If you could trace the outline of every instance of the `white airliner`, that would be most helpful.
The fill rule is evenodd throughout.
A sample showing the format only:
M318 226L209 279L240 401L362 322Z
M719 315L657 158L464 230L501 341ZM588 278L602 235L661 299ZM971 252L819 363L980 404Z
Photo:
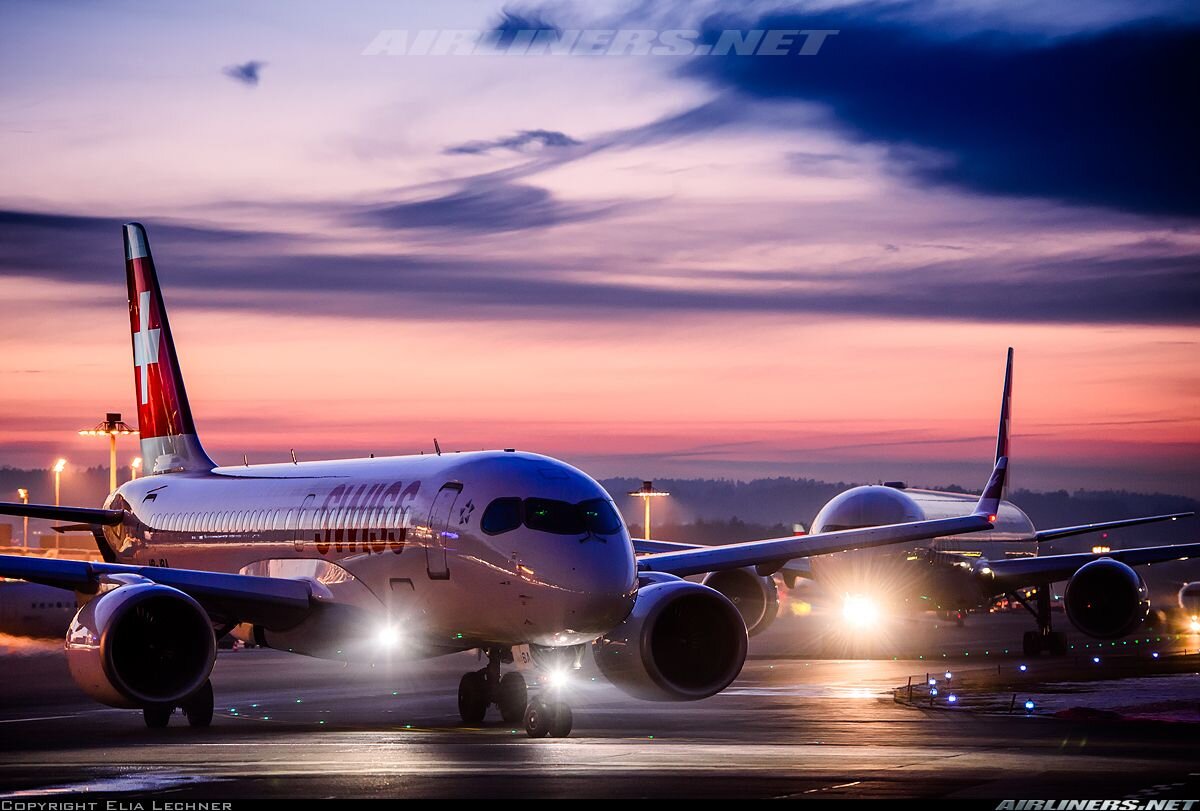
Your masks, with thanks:
M789 560L991 529L1003 488L1008 458L999 458L981 497L968 515L707 548L670 550L635 559L635 547L609 495L591 477L556 459L511 450L229 467L218 467L203 449L195 428L145 230L134 222L123 227L141 448L151 474L120 486L99 509L0 503L0 514L46 518L91 527L105 563L0 555L0 575L70 589L90 597L72 621L65 644L70 670L86 693L108 705L141 709L148 726L164 726L178 707L194 727L211 724L216 638L239 627L261 644L305 655L370 661L390 655L413 657L479 649L488 656L488 666L461 678L458 702L463 721L478 724L493 703L508 722L522 719L532 737L569 734L573 718L565 701L544 693L530 701L523 676L499 671L517 652L543 665L573 665L590 642L598 667L618 688L644 699L695 700L714 695L735 680L746 657L747 631L741 613L719 589L681 579L688 574L780 566Z
M1115 639L1133 632L1149 614L1147 585L1130 566L1197 556L1200 544L1119 550L1100 553L1039 556L1039 544L1055 539L1189 517L1187 512L1039 530L1021 509L1004 499L992 519L993 529L979 533L947 535L879 548L828 555L774 566L761 564L756 571L738 570L715 573L704 581L736 601L752 635L765 629L776 614L776 591L763 576L778 571L791 586L797 577L811 578L828 594L844 599L847 618L857 627L875 625L881 611L895 606L921 610L962 611L988 607L1005 595L1027 607L1039 628L1024 634L1023 649L1027 655L1067 652L1066 635L1052 629L1050 583L1068 580L1063 597L1067 617L1077 629L1094 638ZM959 493L911 489L898 482L884 485L854 487L837 495L820 510L811 529L820 534L873 526L961 516L972 510L976 498ZM1008 458L1011 417L1013 350L1008 351L995 459ZM697 548L687 544L636 541L640 548L662 552ZM1036 590L1036 599L1025 599L1026 590ZM1181 606L1185 601L1186 586L1178 598Z

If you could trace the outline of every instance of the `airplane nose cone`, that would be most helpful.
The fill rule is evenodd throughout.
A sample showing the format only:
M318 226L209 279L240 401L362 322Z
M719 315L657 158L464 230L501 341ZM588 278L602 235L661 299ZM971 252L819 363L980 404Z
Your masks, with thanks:
M553 578L552 599L559 607L557 619L560 628L568 629L568 635L584 641L609 631L623 620L632 608L637 581L635 565L631 547L615 538L608 541L587 540L579 544L568 566L561 567Z
M634 598L633 590L604 592L596 591L581 594L572 601L572 629L580 633L598 635L609 631L620 623L632 610Z

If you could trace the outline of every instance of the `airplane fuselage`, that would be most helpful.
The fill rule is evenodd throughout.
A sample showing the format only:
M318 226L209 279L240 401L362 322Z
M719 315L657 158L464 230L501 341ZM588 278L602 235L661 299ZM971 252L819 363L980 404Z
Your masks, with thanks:
M129 511L129 520L104 532L118 562L310 580L317 600L330 607L290 631L265 634L259 641L298 653L337 658L374 659L379 655L379 634L395 633L413 654L433 654L479 647L519 645L567 646L590 641L619 624L631 609L638 581L628 531L607 494L592 478L563 462L535 454L498 451L215 468L212 472L150 476L122 484L105 505ZM578 525L576 509L583 503L602 510L604 520L586 527Z
M1035 528L1026 514L1009 501L1002 501L991 531L931 539L907 544L841 553L812 559L812 577L831 593L869 596L876 600L918 609L947 610L974 608L988 603L993 595L982 593L978 578L972 575L972 567L984 561L1036 556ZM944 518L969 514L977 497L965 494L876 485L851 488L832 499L821 509L812 526L813 533L910 521Z

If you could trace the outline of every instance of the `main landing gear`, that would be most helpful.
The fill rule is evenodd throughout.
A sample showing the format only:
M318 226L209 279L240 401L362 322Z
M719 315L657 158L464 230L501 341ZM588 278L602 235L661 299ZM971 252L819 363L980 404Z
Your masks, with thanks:
M179 706L191 727L201 728L211 726L214 710L214 697L211 681L206 680L201 688L186 699ZM176 708L173 704L155 704L143 708L143 715L146 726L153 729L166 728Z
M1066 655L1068 648L1066 633L1053 631L1050 606L1051 584L1044 584L1037 589L1036 611L1026 601L1011 593L1009 597L1024 606L1034 617L1038 624L1038 630L1025 632L1023 636L1023 653L1027 656L1038 656L1044 651L1056 656Z
M458 696L459 713L464 723L474 725L482 723L490 706L497 706L504 721L509 724L524 723L527 734L531 737L566 737L572 731L573 715L568 704L556 695L543 694L530 701L525 678L519 672L510 672L501 676L500 667L502 662L512 662L511 651L505 648L487 649L488 664L485 668L465 674L460 681Z

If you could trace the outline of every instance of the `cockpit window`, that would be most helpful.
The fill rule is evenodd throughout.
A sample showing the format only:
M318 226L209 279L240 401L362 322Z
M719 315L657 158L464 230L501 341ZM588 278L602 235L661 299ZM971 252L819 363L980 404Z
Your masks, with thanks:
M612 534L618 532L621 527L621 520L612 503L605 499L594 499L582 502L578 506L582 513L586 531L597 534Z
M530 529L562 535L583 535L589 533L604 535L615 534L621 530L621 519L611 501L602 498L586 500L577 504L552 499L507 497L493 500L486 509L481 520L481 529L489 535L500 534L514 529L523 524Z
M537 498L527 498L524 503L525 509L524 523L528 528L563 535L581 535L586 531L580 506L561 501Z
M518 528L521 523L521 498L509 497L511 498L499 498L492 501L486 509L481 520L481 527L484 532L490 535L500 534Z

